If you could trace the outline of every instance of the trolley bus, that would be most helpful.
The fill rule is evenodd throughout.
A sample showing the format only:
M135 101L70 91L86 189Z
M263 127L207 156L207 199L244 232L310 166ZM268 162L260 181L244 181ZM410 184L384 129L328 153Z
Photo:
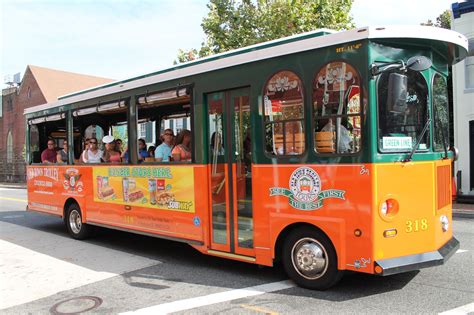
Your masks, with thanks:
M449 67L467 56L467 39L459 34L443 28L415 27L367 27L340 32L325 29L255 45L178 65L171 68L62 96L55 102L26 109L28 209L62 217L72 238L84 239L98 226L184 242L205 254L268 266L280 260L289 277L302 287L323 290L334 285L345 270L384 276L442 264L460 247L452 232L451 167L455 155L449 148L447 79ZM137 140L142 137L149 145L157 143L166 130L191 132L191 161L168 161L139 157ZM105 134L127 141L128 160L121 163L83 163L80 158L86 138L96 137L100 141ZM66 147L66 163L41 164L40 154L51 140L58 147Z

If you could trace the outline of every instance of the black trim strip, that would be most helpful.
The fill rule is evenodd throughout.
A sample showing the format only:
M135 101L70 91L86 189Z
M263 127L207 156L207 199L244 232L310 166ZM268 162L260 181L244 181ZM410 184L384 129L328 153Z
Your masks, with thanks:
M438 266L443 264L459 249L460 245L459 241L456 238L452 237L448 242L436 251L406 256L375 261L375 266L380 266L383 272L378 274L384 276L406 272L434 266Z
M192 245L204 245L204 243L199 241L191 240L180 238L168 236L157 234L139 231L138 230L123 228L92 222L87 220L87 224L96 226L110 229L138 234L146 236L174 241L180 242Z
M225 153L227 157L227 163L228 175L226 179L228 184L228 188L229 204L228 203L229 211L229 224L228 228L230 239L229 237L230 245L230 252L235 254L235 239L234 232L235 234L234 223L234 217L236 209L234 207L234 198L235 198L233 189L234 185L233 162L234 164L234 142L233 135L235 126L234 117L234 109L232 105L231 95L231 91L226 91L224 95L225 100L223 109L226 121L225 122L225 136L226 140L225 147Z
M33 212L49 215L61 218L63 218L63 214L53 213L44 211L31 208L30 209L28 205L27 204L25 212L26 211Z

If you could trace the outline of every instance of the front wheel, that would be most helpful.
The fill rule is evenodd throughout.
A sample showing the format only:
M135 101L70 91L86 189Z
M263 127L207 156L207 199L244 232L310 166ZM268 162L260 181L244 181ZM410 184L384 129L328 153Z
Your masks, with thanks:
M290 233L283 245L282 259L285 270L289 277L300 286L310 289L323 290L330 288L338 282L342 276L342 271L338 270L337 265L337 255L333 245L326 235L317 230L309 228L297 229Z
M82 223L82 214L80 208L77 204L71 204L68 208L66 213L65 224L70 235L75 239L79 239L80 240L85 239L90 235L92 231L92 227L86 224Z

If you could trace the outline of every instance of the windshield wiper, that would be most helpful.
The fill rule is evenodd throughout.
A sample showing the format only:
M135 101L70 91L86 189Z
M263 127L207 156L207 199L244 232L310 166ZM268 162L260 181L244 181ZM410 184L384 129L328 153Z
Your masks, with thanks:
M407 162L411 161L412 157L414 153L418 147L428 128L431 122L431 118L429 118L425 124L425 125L420 135L417 140L415 145L413 146L412 150L406 159L403 160L403 162Z

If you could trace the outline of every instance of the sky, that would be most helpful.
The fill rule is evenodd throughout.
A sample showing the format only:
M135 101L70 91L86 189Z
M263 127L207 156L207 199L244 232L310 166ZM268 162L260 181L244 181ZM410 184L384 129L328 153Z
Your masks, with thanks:
M208 10L206 6L207 0L0 0L0 62L0 83L4 82L5 76L25 71L28 64L44 67L104 77L114 79L123 79L151 72L171 66L179 49L199 48L204 39L204 34L200 25ZM452 0L355 0L351 10L351 14L357 27L379 25L417 25L430 19L435 21L437 16L451 7Z

